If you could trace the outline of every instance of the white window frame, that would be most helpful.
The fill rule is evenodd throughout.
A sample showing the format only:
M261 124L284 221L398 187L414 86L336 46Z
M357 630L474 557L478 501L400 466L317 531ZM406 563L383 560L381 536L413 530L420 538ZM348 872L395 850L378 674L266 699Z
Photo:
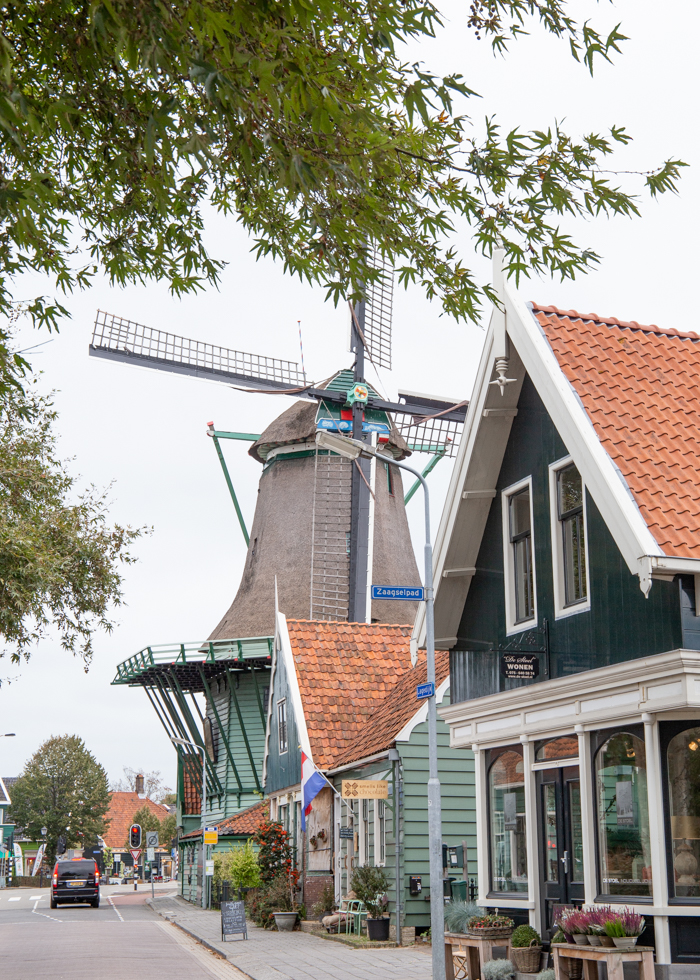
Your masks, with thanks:
M280 755L288 753L289 743L288 728L287 707L286 698L277 700L277 716L278 738L278 750ZM284 727L284 748L282 738L281 714L284 715L283 721Z
M537 626L538 620L536 560L535 562L535 543L533 503L532 476L528 476L502 491L501 497L502 503L502 519L505 591L506 623L506 634L510 635L519 633ZM513 554L510 537L510 498L525 488L529 488L530 504L530 529L533 581L533 615L530 619L516 622L515 573Z
M374 867L384 867L386 864L386 805L384 800L374 800Z
M549 483L552 559L555 616L556 620L570 617L591 610L591 594L589 568L589 550L587 528L586 486L582 476L583 499L583 517L586 565L586 599L571 605L566 606L564 555L564 546L562 530L562 523L559 518L557 477L560 471L576 461L569 455L549 465Z
M362 866L369 864L370 854L370 833L369 829L370 809L368 799L363 799L359 801L359 830L358 851L359 865Z

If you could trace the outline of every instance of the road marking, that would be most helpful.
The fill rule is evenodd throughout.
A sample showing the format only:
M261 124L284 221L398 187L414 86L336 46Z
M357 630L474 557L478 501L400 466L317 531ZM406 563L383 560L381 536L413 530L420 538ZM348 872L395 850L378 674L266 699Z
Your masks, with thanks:
M29 899L29 901L43 900L41 899L45 896L38 895L40 896L31 896Z
M109 895L108 900L109 903L116 913L119 919L119 920L123 922L124 920L116 906L113 901L112 897L110 896Z
M38 900L34 903L34 907L31 912L40 916L45 917L53 921L60 922L64 921L44 913L37 912L37 908Z
M8 899L9 902L17 902L21 900L21 897L13 897Z

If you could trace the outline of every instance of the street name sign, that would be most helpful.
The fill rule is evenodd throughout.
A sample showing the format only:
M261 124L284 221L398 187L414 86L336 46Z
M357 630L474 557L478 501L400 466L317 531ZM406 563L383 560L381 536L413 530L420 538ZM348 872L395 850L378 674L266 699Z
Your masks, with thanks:
M216 845L218 842L218 827L205 827L204 834L204 845Z
M221 901L221 923L222 941L226 941L226 936L231 935L242 934L244 939L247 939L247 928L244 901Z
M424 601L424 587L396 586L373 585L371 588L372 594L372 599L393 600Z
M146 831L146 842L147 848L153 848L158 847L159 843L158 831Z
M345 799L388 799L388 781L384 780L342 780L341 796Z
M417 686L416 689L416 695L417 699L425 699L434 696L435 692L435 686L431 681Z

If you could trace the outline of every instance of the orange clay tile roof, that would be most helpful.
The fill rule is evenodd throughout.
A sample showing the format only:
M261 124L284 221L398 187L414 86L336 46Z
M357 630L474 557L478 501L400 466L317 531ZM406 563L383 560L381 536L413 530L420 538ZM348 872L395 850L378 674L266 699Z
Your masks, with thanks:
M186 769L183 774L183 813L187 815L197 814L201 813L201 792L194 783L188 771ZM199 781L201 782L201 776Z
M410 625L365 624L342 622L287 620L288 627L314 764L321 769L332 769L349 744L365 730L370 715L384 700L401 676L410 670Z
M147 798L140 798L136 792L111 792L110 797L110 805L105 819L110 821L107 831L103 836L106 844L114 850L125 849L128 845L128 833L133 820L134 814L145 806L161 821L170 814L168 807L157 803Z
M388 693L380 704L372 713L360 733L335 760L335 767L356 761L389 748L393 745L396 736L418 711L423 703L416 700L416 686L427 681L427 667L425 653L421 650L416 667L408 670ZM449 676L449 652L436 651L436 689Z
M269 816L269 801L261 801L218 823L218 836L243 836L248 837L252 836ZM180 840L197 839L201 837L201 830L196 830L180 837Z
M622 473L650 531L665 554L678 557L700 558L700 495L697 488L697 476L700 469L700 335L589 314L534 304L534 311L566 377L580 397L605 450Z

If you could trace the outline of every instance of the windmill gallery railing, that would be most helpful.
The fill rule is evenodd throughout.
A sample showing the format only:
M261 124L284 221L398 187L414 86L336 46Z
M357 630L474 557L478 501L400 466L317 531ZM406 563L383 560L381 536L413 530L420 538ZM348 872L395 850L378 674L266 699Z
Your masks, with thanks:
M206 764L208 799L222 798L231 793L239 797L262 792L261 757L255 747L266 728L266 703L273 644L273 637L253 637L189 643L150 645L119 664L113 685L142 686L168 737L194 743L203 753L180 743L174 742L182 768L193 787L201 786L203 756ZM249 679L255 696L253 714L242 705L237 690L242 673ZM222 780L221 765L217 763L217 750L222 745L234 787L230 790L225 776ZM239 741L243 758L234 751ZM222 722L221 713L225 706L226 725ZM200 703L202 695L205 703L205 711Z

